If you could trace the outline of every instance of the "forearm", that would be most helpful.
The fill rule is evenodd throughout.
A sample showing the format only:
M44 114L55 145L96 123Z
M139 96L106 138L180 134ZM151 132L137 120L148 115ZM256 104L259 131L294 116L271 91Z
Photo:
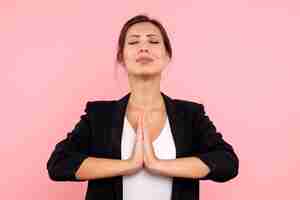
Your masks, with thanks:
M162 176L174 177L195 178L200 178L206 176L210 171L209 167L202 161L199 158L195 157L182 157L184 158L179 158L171 160L158 160L153 166L152 172L153 170L153 172Z
M102 178L117 176L123 175L129 172L132 168L128 160L111 159L103 158L89 157L83 161L78 170L77 170L75 175L77 180L88 180Z

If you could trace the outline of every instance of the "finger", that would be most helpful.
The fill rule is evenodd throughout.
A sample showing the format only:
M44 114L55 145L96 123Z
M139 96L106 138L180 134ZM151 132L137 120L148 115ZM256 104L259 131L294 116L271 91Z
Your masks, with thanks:
M149 122L149 118L148 114L146 118L146 114L143 121L143 131L144 147L147 153L146 154L148 153L148 156L152 156L152 155L154 152L153 145L150 139L149 132L148 133L147 123Z
M137 134L137 138L139 139L143 139L143 135L142 130L143 132L142 119L143 121L142 116L143 115L139 115L138 117L138 121Z
M148 140L149 139L148 135L147 126L147 118L146 114L144 114L143 121L143 127L142 125L143 129L143 136L145 140Z

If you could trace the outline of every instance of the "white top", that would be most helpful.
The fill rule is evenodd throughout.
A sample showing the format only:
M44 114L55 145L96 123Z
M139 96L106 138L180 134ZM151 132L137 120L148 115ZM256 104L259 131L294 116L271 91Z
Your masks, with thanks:
M172 185L172 177L161 176L152 174L145 170L146 169L142 169L134 175L128 176L123 176L123 200L149 200L158 199L169 200L171 199ZM176 150L175 145L172 134L170 128L168 117L167 116L166 122L161 132L157 138L152 143L154 148L155 154L159 159L176 159ZM122 137L121 146L121 154L122 160L128 159L131 155L133 150L133 146L135 141L135 134L134 130L125 115Z

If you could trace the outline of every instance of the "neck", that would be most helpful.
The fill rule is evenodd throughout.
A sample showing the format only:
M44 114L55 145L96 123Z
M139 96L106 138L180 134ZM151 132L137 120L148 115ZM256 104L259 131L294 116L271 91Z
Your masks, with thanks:
M133 107L139 109L148 110L159 109L164 108L164 102L163 97L160 91L160 79L153 79L149 80L133 80L129 81L131 90L130 93L129 101L128 103L129 107Z

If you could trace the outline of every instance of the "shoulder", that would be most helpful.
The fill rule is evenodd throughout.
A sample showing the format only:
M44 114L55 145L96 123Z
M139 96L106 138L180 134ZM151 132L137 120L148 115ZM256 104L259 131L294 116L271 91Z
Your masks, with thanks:
M196 101L189 100L183 99L173 99L173 101L176 106L176 108L182 111L190 113L204 113L205 111L204 104L196 102Z
M100 112L98 111L105 112L110 112L113 107L113 105L117 102L114 100L97 100L93 101L87 101L86 105L85 106L85 112L87 113Z

